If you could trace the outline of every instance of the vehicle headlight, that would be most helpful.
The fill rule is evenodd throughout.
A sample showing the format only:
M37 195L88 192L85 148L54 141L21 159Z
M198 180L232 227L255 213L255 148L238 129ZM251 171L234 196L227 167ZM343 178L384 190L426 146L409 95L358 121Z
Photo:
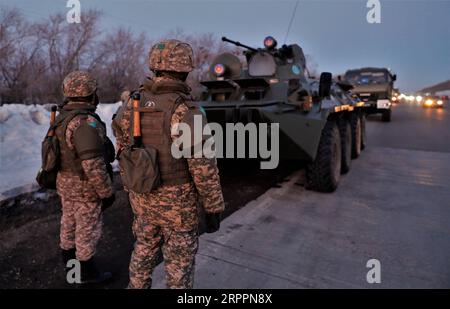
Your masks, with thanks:
M433 100L431 99L427 99L425 103L427 106L431 106L433 104Z
M421 97L423 96L417 96L416 99L417 102L421 102L423 98Z
M277 45L277 41L271 36L269 36L264 39L264 46L268 49L274 49Z
M437 103L439 105L443 105L443 101L442 100L438 100Z
M216 64L214 67L214 73L217 74L215 75L219 77L223 75L224 75L225 71L225 66L222 64Z

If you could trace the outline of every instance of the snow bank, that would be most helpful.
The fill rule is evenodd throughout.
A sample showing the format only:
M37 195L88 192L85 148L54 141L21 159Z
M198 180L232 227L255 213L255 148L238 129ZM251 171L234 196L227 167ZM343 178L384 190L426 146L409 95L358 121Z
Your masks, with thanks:
M41 142L47 131L49 124L49 105L32 105L8 104L0 107L0 200L18 194L37 188L35 181L35 177L41 163ZM113 104L100 104L97 110L97 112L107 125L107 132L112 141L115 142L111 128L111 120L112 116L122 102Z

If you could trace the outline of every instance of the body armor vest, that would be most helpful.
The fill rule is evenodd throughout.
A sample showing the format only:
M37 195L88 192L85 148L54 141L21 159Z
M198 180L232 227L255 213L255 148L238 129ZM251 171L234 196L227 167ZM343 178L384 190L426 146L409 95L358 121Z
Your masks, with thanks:
M149 145L157 149L158 153L158 159L162 185L174 185L187 183L191 181L187 160L184 158L177 159L172 156L171 151L172 140L171 135L171 122L172 116L179 104L185 101L187 97L182 93L178 93L171 89L167 89L167 91L150 92L145 88L141 88L141 108L139 109L141 117L141 122L142 142L144 146Z
M85 179L85 176L83 168L81 164L81 160L76 153L75 149L70 149L66 141L66 133L69 122L77 116L83 118L80 120L86 119L89 115L94 117L99 120L100 124L104 126L104 123L100 120L99 116L92 111L84 110L65 110L63 109L55 120L61 124L56 127L55 133L58 139L60 147L60 166L59 170L63 172L69 172L73 174L78 175L81 179Z

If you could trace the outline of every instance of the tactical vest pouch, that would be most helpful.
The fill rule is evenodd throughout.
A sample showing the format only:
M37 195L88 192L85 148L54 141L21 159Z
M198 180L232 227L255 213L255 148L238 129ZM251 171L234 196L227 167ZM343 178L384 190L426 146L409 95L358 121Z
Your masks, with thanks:
M119 154L119 164L122 171L122 183L130 190L137 193L148 193L160 186L161 182L158 160L158 153L156 148L148 145L141 148L135 147L127 147Z
M56 189L56 179L59 167L60 149L58 140L56 136L46 136L42 143L42 164L41 168L38 172L36 180L40 187L48 189Z

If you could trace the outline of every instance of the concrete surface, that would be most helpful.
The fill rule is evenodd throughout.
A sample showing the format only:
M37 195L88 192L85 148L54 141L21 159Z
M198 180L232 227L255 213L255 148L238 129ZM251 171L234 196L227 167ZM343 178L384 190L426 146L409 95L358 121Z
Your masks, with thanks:
M418 134L423 124L414 125L417 117L411 117L410 113L427 116L428 111L409 106L396 107L392 123L388 124L372 118L368 123L369 145L360 158L353 161L351 172L342 178L339 189L334 194L322 194L305 190L301 185L303 178L302 171L290 176L290 181L277 188L273 188L222 222L221 230L214 234L201 235L195 282L195 288L450 288L450 153L415 150L410 149L419 148L446 150L431 129ZM370 284L366 282L367 261L374 258L381 262L381 284ZM154 273L154 288L164 288L163 269L161 264ZM398 149L379 146L391 142L392 136L396 136ZM444 110L447 119L439 126L448 126L448 113ZM417 142L418 137L429 139ZM439 117L438 111L430 111Z

